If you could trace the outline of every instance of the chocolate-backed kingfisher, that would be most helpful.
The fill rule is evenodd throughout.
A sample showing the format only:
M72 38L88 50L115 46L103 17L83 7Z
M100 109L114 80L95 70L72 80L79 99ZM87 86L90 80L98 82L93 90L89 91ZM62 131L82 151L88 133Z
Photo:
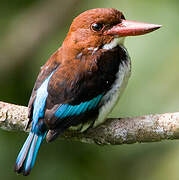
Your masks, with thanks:
M131 36L142 35L154 31L162 26L126 20L122 12L118 10L110 8L98 8L90 10L84 12L75 18L72 23L68 33L62 45L49 59L41 69L37 79L28 105L29 117L27 128L32 121L31 130L17 158L15 166L15 171L24 175L28 175L33 167L40 146L44 138L49 142L55 139L68 128L75 128L79 131L84 131L90 127L95 127L104 121L115 105L120 97L128 81L131 70L131 65L129 56L127 51L123 44L126 36Z

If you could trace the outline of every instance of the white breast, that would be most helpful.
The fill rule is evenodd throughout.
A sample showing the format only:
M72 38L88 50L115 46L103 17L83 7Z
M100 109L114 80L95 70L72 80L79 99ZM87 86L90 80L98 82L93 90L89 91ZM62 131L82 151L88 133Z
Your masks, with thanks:
M107 117L107 116L112 110L118 101L127 84L129 77L130 77L131 67L130 59L128 55L127 50L123 47L126 51L128 59L127 60L122 62L119 66L119 70L116 75L116 79L112 86L112 88L107 92L103 98L100 103L102 105L100 109L99 110L99 114L94 124L94 128L95 127L103 122L104 122Z

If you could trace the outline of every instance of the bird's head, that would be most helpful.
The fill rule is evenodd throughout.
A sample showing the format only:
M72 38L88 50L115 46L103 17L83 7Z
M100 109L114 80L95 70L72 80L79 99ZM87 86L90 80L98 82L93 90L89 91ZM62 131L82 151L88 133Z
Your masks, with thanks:
M71 25L70 29L66 38L63 44L67 50L68 49L75 54L85 51L97 49L102 48L107 49L111 49L114 47L123 43L126 36L131 36L142 35L153 31L161 27L160 25L151 24L132 21L126 20L122 12L112 8L96 8L98 9L93 9L86 11L82 13L74 19Z

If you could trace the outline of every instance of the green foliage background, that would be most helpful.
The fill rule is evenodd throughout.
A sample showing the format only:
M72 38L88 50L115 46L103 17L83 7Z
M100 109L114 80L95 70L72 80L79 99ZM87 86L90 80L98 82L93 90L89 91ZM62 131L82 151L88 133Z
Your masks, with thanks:
M48 37L48 39L38 47L35 53L31 54L24 60L9 69L8 67L0 71L0 100L17 104L27 105L33 85L40 68L54 51L59 47L65 36L71 22L73 18L81 12L87 9L99 7L113 7L123 11L127 19L154 23L163 25L162 29L144 36L127 38L125 44L128 50L132 60L132 75L130 79L129 84L120 101L111 115L112 117L133 116L154 113L174 112L178 111L179 103L179 34L179 1L177 0L109 0L99 0L81 1L72 16L66 19L63 26ZM116 146L101 146L85 144L77 142L61 141L57 140L56 142L48 144L44 143L39 152L36 164L32 171L31 175L27 177L17 176L13 171L13 167L17 155L27 135L26 133L20 132L9 132L0 130L0 179L16 180L17 179L42 179L81 180L86 179L101 180L118 179L135 180L179 180L179 143L177 140L173 141L164 141L160 143L152 143L128 145ZM34 4L38 2L34 0L0 0L0 48L4 47L3 37L7 35L11 22L22 13L28 10ZM0 55L0 67L4 59ZM62 0L61 6L64 5Z

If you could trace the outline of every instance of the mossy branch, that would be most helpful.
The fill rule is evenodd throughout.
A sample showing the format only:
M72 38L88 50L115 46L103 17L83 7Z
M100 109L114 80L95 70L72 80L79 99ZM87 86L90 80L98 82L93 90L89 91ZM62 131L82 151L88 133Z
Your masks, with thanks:
M179 111L174 113L169 113L152 115L148 115L136 117L124 118L115 118L107 119L106 122L95 128L92 128L85 132L81 133L74 131L67 131L63 134L62 138L70 139L84 142L102 144L102 145L107 144L117 145L124 144L129 144L139 142L153 142L170 139L179 139ZM13 130L20 131L25 131L25 127L28 121L27 112L27 107L6 103L0 101L0 128L11 131Z

